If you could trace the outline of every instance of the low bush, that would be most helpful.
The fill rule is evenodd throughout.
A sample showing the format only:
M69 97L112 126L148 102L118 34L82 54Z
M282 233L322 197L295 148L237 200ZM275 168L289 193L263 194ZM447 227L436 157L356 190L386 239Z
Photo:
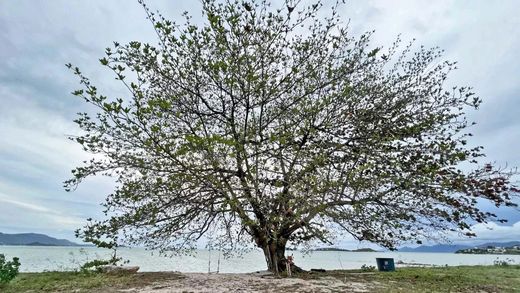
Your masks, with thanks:
M104 260L96 259L94 260L85 262L80 268L80 271L83 272L93 272L91 271L97 272L101 272L101 266L107 265L111 265L114 263L113 262L109 260Z
M9 282L14 279L17 275L18 274L20 265L19 259L20 258L14 257L12 261L6 261L5 255L1 254L0 255L0 285L5 284Z
M494 260L494 265L497 266L501 266L505 267L510 266L514 266L515 264L515 263L514 259L509 258L503 259L501 259L497 257L498 258Z
M371 272L375 271L376 267L374 266L363 264L361 267L361 271L366 272Z

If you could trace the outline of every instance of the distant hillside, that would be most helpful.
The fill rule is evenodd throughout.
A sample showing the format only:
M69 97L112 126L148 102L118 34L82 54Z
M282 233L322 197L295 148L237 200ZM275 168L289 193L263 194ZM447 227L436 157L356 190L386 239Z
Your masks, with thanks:
M485 244L480 246L456 251L455 253L466 254L509 254L520 255L520 241L511 241L513 242L498 243L494 242Z
M313 250L315 251L350 251L350 250L338 248L336 247L320 247L322 248L317 248Z
M79 244L63 239L57 239L43 234L31 233L10 234L0 233L0 245L19 245L42 246L79 246Z
M328 247L324 248L318 248L313 251L338 251L355 252L377 252L377 251L370 248L362 248L353 250L349 250L340 248L332 247Z
M415 248L407 247L403 247L398 249L398 251L403 252L432 252L449 253L453 253L459 250L469 248L469 246L459 245L450 245L438 244L440 245L426 246L420 246Z
M377 252L379 251L369 248L362 248L358 249L352 250L352 252Z
M518 246L520 245L520 241L511 241L509 242L491 242L476 246L480 248L495 247L507 247Z
M448 245L442 244L430 246L420 246L415 248L407 247L403 247L397 250L403 252L429 252L450 253L454 253L460 250L464 250L474 248L476 247L481 248L485 248L489 246L496 247L511 247L516 245L520 245L520 241L513 241L509 242L494 242L486 243L479 245L475 246L459 245Z

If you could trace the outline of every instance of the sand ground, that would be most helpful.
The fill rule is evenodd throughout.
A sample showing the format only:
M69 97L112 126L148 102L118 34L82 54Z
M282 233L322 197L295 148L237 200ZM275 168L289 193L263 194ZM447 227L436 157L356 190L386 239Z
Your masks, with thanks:
M242 274L215 274L193 273L182 273L182 278L163 281L144 288L138 288L123 290L126 292L158 293L173 292L211 293L226 292L311 292L315 293L322 292L368 292L368 288L366 283L346 282L334 277L324 277L317 279L305 280L297 278L276 278L272 276L260 273Z

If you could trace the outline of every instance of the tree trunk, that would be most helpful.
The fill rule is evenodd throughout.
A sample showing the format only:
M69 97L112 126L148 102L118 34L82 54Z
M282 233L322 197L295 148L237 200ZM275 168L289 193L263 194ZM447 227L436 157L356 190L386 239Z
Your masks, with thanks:
M287 260L285 256L286 241L279 241L275 242L271 240L268 244L262 247L267 264L268 270L278 275L280 273L286 271L287 267ZM303 270L297 266L291 263L291 272L302 272Z

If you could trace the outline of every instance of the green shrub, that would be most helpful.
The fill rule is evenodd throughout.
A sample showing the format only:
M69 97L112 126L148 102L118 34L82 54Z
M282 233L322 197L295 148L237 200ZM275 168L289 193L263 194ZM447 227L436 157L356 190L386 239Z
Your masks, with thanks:
M129 260L123 260L123 258L117 256L117 250L115 247L111 256L109 259L99 259L89 260L80 266L80 272L86 273L87 272L101 272L102 268L100 267L107 265L111 265L115 266L121 264L125 264L129 262Z
M505 267L514 265L515 264L514 259L508 258L502 260L497 257L495 261L494 259L494 265L497 266L501 266Z
M6 261L5 255L1 254L0 253L0 285L5 284L9 282L16 277L19 271L20 264L19 259L20 258L14 257L12 261Z
M364 272L371 272L375 271L376 267L374 266L364 264L361 266L361 270Z
M114 264L113 261L109 260L105 260L95 259L96 260L88 261L82 265L81 264L80 271L83 272L89 272L93 271L96 272L101 272L101 266L106 265L112 265Z

